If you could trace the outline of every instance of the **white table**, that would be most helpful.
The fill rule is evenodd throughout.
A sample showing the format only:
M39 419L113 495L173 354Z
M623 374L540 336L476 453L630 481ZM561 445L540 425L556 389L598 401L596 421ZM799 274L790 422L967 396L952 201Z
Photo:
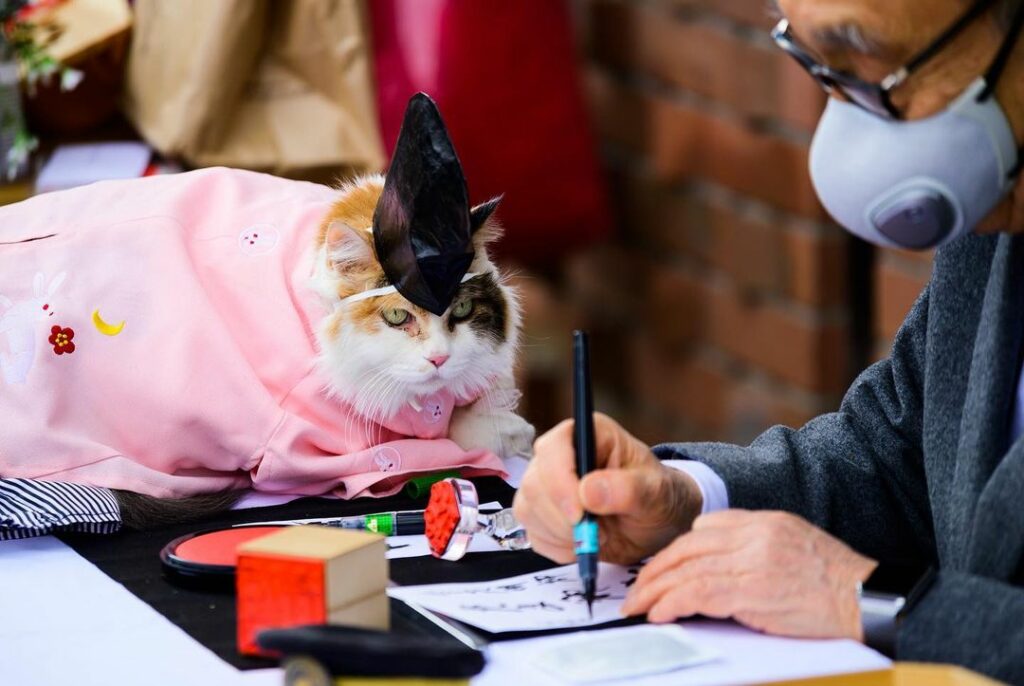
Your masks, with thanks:
M124 684L211 686L276 686L282 683L280 669L237 671L55 537L21 540L0 542L0 684L29 684L41 686L108 686ZM768 637L727 622L686 622L685 626L698 639L709 643L725 656L721 661L660 677L629 681L639 686L680 682L684 677L687 684L745 683L771 675L774 680L887 668L888 659L852 641L806 641ZM522 685L541 686L555 683L542 674L531 672L528 657L542 639L495 644L489 651L488 669L473 681L474 686Z

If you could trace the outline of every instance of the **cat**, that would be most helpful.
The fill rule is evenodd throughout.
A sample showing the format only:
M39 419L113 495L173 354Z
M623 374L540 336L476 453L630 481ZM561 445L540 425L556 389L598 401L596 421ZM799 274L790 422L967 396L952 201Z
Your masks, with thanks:
M464 282L448 311L438 317L395 293L348 302L348 298L389 283L376 256L371 226L386 178L376 173L340 184L333 204L316 231L310 289L320 297L328 314L313 326L318 350L316 364L327 395L354 408L366 431L380 431L380 421L394 414L405 404L443 390L474 401L452 409L447 436L465 451L484 450L506 459L515 455L529 457L535 431L516 411L520 395L513 378L522 317L517 293L493 262L487 250L501 236L501 228L492 216L498 201L477 205L471 212L475 256L468 273L476 275ZM235 491L166 499L115 489L124 524L129 528L142 529L206 517L230 507L242 493ZM381 472L395 469L394 459L382 454L373 457ZM437 416L441 408L425 408L429 416Z
M425 396L444 387L458 396L481 395L474 403L454 409L448 436L465 450L485 449L503 458L529 453L535 430L515 412L520 395L514 386L513 374L521 324L520 304L516 293L492 262L487 248L502 235L492 215L497 202L480 204L471 211L475 257L469 271L479 275L462 284L461 291L446 316L437 316L413 304L398 292L337 307L344 298L388 282L376 258L370 229L384 183L383 175L373 175L342 185L339 197L319 229L312 286L334 309L316 330L320 351L319 366L327 380L329 392L350 404L368 419L391 416L410 397Z

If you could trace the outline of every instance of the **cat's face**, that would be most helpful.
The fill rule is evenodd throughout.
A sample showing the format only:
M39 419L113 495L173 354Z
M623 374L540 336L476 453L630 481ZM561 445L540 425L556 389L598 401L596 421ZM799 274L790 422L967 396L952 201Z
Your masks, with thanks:
M469 271L478 275L462 283L460 290L447 311L438 317L395 293L345 302L346 297L388 284L374 253L371 231L373 212L383 186L383 177L372 176L342 187L340 196L321 228L313 286L333 309L317 330L321 368L328 380L329 390L370 419L384 419L394 414L405 402L447 388L461 398L477 397L498 377L512 374L520 318L514 292L507 286L486 253L486 243L497 236L495 225L486 223L474 234L476 257Z

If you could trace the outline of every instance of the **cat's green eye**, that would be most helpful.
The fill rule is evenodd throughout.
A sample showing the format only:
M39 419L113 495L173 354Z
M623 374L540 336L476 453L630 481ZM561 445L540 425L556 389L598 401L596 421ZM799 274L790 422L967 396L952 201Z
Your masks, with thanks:
M468 298L462 298L453 305L451 313L455 319L463 319L469 316L473 309L473 300Z
M389 308L382 311L382 316L389 325L394 326L400 326L406 323L409 319L411 315L407 310L399 308Z

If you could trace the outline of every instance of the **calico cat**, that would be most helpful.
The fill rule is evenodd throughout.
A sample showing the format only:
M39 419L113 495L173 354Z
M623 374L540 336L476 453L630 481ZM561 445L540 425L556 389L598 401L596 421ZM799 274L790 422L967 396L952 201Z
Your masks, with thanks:
M427 396L443 388L463 397L480 396L476 401L453 409L447 436L465 450L485 450L503 458L530 455L534 428L515 412L520 395L512 379L522 318L516 292L490 258L487 247L500 238L501 229L492 216L498 202L481 203L471 211L475 257L469 271L479 275L462 284L457 298L445 316L434 315L396 293L347 303L347 298L388 283L375 253L370 227L385 181L384 175L369 175L340 185L338 196L317 232L314 265L310 285L331 312L314 327L319 351L317 362L328 394L353 407L371 442L380 442L382 429L377 421L393 415L411 398ZM129 491L115 490L125 526L138 529L193 520L229 508L242 494L236 490L178 498L157 498ZM378 465L384 472L396 465Z
M315 328L319 351L317 363L326 382L326 392L355 408L368 432L381 431L374 418L392 416L410 397L427 396L445 386L460 395L481 395L477 401L453 410L447 436L465 450L484 449L502 457L529 454L535 430L515 412L519 395L512 378L521 317L516 293L490 259L486 247L500 237L500 229L491 216L495 203L480 204L472 212L476 258L470 269L480 275L462 284L458 297L446 316L437 316L412 303L398 293L346 304L346 298L387 282L375 253L369 228L385 180L381 175L372 175L341 185L337 199L317 232L314 269L309 286L323 299L330 313ZM241 494L239 490L171 499L158 498L123 490L115 490L126 527L144 528L196 519L229 508ZM394 464L381 464L382 471L394 468Z
M333 312L321 322L316 331L320 352L319 363L331 394L352 405L366 421L393 415L411 397L424 397L443 388L460 397L481 396L477 401L454 409L448 436L464 449L485 449L502 457L529 453L534 431L514 410L520 396L512 379L521 322L518 298L488 255L488 246L500 237L500 229L491 216L497 205L497 200L474 207L470 214L476 256L468 271L478 275L463 283L449 311L440 317L411 302L397 292L349 303L344 300L370 288L389 283L376 257L370 229L385 181L380 174L342 185L339 197L319 230L313 287L331 306Z

